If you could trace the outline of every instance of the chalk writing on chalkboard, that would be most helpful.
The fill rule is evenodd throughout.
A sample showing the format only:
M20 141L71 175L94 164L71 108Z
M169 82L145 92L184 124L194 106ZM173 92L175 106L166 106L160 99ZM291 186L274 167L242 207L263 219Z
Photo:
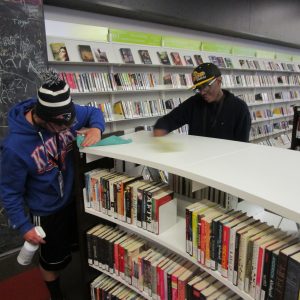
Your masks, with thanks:
M37 74L47 66L46 45L45 31L42 4L42 0L6 0L0 2L1 19L0 30L0 111L0 126L7 126L7 112L13 105L27 98L35 96L37 88L41 82Z

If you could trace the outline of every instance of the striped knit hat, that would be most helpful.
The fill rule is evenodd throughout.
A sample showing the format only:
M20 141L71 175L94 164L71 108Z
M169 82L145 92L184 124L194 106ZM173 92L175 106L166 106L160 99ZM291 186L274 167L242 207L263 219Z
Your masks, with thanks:
M45 83L39 88L37 98L37 104L35 109L36 115L45 121L52 122L58 124L71 125L75 118L75 108L70 95L70 89L68 84L62 80L57 80L53 82L49 82Z

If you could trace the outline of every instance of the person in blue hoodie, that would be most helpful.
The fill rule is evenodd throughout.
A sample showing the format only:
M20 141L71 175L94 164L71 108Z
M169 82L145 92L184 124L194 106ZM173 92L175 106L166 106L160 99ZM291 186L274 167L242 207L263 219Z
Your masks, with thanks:
M51 295L51 300L57 300L64 299L60 288L59 273L71 260L71 243L72 229L77 228L73 224L76 218L73 191L74 172L72 154L72 143L77 133L84 134L83 146L89 146L99 141L105 128L104 118L101 111L96 108L77 105L72 102L69 86L57 76L52 74L38 90L37 97L19 103L10 110L8 118L9 133L2 146L2 159L1 163L2 173L0 188L2 202L13 228L18 229L26 241L35 244L40 244L40 257L39 261L42 274ZM46 234L46 238L42 239L33 228L37 225L41 226ZM25 205L28 209L24 210Z

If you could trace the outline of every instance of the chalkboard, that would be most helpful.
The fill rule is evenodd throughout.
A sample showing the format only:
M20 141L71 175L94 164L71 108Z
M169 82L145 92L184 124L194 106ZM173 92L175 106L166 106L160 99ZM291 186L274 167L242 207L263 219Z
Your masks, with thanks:
M0 3L0 94L0 126L7 126L7 115L10 108L18 102L36 95L37 87L41 84L37 74L47 66L47 59L45 29L43 11L42 0L2 0Z
M7 115L10 108L15 104L23 100L36 95L37 89L40 84L38 73L47 67L47 56L44 19L43 14L42 0L0 0L0 144L7 131ZM23 238L19 236L18 232L9 227L9 223L0 202L0 256L18 247L23 243ZM0 176L3 176L0 169ZM1 160L1 151L0 153L0 162Z

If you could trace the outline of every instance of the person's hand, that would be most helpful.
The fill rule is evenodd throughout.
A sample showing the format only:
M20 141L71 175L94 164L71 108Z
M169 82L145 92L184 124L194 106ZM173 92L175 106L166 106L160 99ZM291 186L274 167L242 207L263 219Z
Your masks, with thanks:
M166 130L162 129L154 129L153 134L154 137L159 137L167 135L168 133Z
M38 235L34 227L33 228L25 233L23 237L24 239L25 240L30 243L35 244L44 244L46 243L45 240Z
M96 143L101 140L101 130L97 128L89 128L85 129L82 129L78 131L77 130L77 134L80 134L84 136L84 139L81 145L81 146L86 147L90 146Z

